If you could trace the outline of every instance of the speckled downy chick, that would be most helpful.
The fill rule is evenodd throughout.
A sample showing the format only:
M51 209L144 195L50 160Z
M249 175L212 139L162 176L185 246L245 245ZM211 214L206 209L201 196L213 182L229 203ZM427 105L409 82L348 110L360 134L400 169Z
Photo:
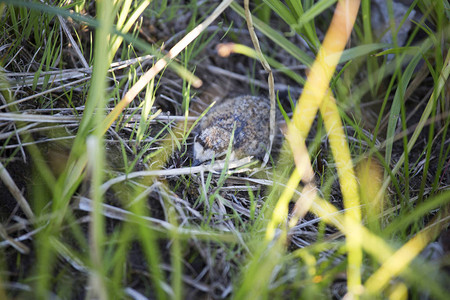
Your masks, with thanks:
M204 116L199 125L199 132L194 141L194 166L210 160L214 157L216 159L222 158L227 152L228 147L233 129L235 127L232 149L232 158L241 158L247 156L253 156L259 159L263 158L269 144L270 118L270 104L268 99L260 97L245 95L227 99L215 106Z

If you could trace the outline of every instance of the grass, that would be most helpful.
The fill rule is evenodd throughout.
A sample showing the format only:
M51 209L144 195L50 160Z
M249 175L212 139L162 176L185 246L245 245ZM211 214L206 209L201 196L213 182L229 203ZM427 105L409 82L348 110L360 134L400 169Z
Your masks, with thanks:
M345 1L257 1L249 6L261 51L253 50L244 9L238 2L211 3L138 1L77 1L49 5L36 1L0 1L0 94L0 183L0 299L24 298L185 299L202 297L248 299L313 298L410 299L448 298L448 250L444 250L449 225L449 126L448 76L450 72L448 1L412 1L399 21L394 18L395 3L388 1L388 28L394 33L390 43L375 35L374 10L369 1L362 1L349 39L337 36L345 30L331 26L335 6ZM191 147L196 124L218 97L255 91L255 81L260 92L275 95L282 114L276 121L287 129L277 133L268 165L246 159L218 161L192 168ZM272 92L265 70L269 65L276 81ZM229 51L227 57L219 56L213 51L218 43ZM188 33L204 21L209 27L193 36ZM401 28L411 25L406 41L400 41ZM432 248L442 252L438 258L430 259ZM252 76L245 81L232 79L236 75ZM413 10L416 14L411 24L406 18ZM264 69L257 57L266 59Z

